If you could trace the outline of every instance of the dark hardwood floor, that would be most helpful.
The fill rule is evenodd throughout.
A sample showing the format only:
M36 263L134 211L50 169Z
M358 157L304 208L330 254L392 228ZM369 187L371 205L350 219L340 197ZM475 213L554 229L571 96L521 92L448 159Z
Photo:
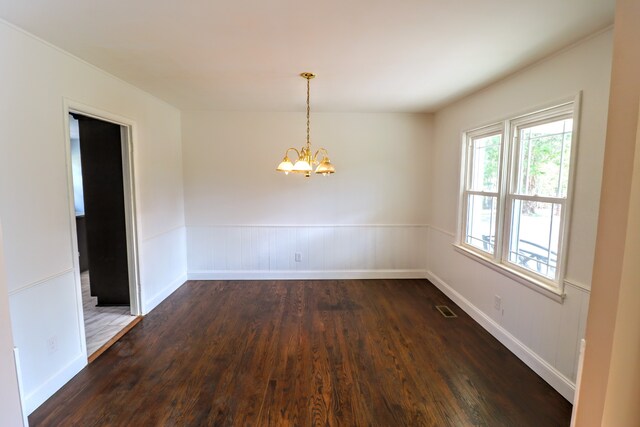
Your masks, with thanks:
M31 426L203 426L208 425L241 426L421 426L569 426L571 405L426 280L346 280L342 281L190 281L184 285L30 416ZM433 306L448 304L460 317L444 318Z

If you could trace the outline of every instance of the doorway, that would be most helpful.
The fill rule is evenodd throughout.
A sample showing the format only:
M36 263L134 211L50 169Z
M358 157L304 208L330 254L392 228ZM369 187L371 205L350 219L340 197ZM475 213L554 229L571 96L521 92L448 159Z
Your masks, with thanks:
M82 113L69 111L69 146L75 230L75 242L77 250L76 277L80 282L87 354L90 363L137 323L139 319L136 265L136 255L133 210L132 173L129 145L130 127Z

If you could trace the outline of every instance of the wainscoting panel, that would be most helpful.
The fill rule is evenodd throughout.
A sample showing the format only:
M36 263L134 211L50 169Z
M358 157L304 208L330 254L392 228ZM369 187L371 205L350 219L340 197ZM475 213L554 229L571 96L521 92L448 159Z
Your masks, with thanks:
M314 278L377 277L423 277L426 270L426 247L427 227L422 225L233 225L229 226L187 227L187 253L189 277L201 279L206 278L261 278Z
M80 324L83 320L79 318L78 297L73 270L69 269L60 274L56 274L12 292L10 296L10 308L14 342L19 351L25 411L29 414L88 363L82 347L84 338Z
M140 276L142 303L142 313L147 314L186 281L186 239L184 227L178 227L156 236L141 241L140 248Z
M453 245L455 238L453 234L436 228L429 228L428 268L427 277L450 298L565 397L569 401L573 400L579 355L580 341L584 336L587 312L590 293L587 286L565 281L565 297L562 302L558 302L515 281L454 250ZM499 310L494 307L494 298L497 294L501 299L502 305Z

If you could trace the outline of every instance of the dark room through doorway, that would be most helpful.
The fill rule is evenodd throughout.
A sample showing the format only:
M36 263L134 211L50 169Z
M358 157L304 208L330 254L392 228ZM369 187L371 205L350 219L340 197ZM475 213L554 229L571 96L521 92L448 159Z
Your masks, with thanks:
M120 125L71 112L69 117L71 165L72 171L77 243L82 294L87 353L90 362L118 338L136 318L131 309L130 256L127 233L127 214L125 192L125 165L123 154L126 147L123 140L126 128Z

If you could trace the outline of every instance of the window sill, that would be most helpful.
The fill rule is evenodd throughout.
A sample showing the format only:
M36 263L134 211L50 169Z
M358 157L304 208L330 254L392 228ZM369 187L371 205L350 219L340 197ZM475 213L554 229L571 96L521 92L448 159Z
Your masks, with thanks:
M533 290L559 303L563 302L565 295L559 287L548 284L540 280L537 280L522 273L503 264L500 264L469 249L459 244L454 243L453 246L456 251L466 256L519 283L524 285Z

